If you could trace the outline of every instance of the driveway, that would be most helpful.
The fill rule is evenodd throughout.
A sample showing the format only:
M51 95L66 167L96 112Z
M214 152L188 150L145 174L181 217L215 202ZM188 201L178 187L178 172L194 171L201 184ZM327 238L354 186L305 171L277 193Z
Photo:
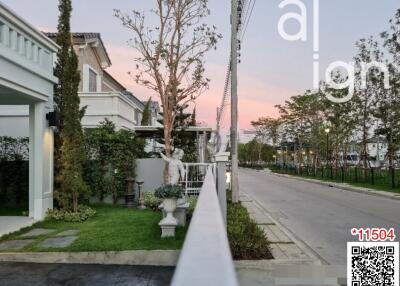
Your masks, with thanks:
M171 267L128 266L118 265L90 265L68 264L41 264L19 263L0 263L0 286L44 286L48 285L55 286L73 286L77 285L82 286L88 285L93 286L101 285L136 286L162 286L169 285L175 268Z
M396 235L400 235L399 229L400 215L400 200L395 200L347 191L327 186L323 186L313 183L300 181L295 179L280 177L273 174L246 169L240 169L239 179L240 183L240 190L247 193L256 200L276 219L286 227L298 238L314 250L327 264L336 265L346 265L346 245L348 241L356 241L349 231L353 228L369 227L388 228L395 228Z

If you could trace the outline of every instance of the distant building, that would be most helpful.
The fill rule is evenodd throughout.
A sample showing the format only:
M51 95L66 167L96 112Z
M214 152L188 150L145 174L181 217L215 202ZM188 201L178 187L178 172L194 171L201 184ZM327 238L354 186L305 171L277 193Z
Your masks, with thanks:
M245 144L253 140L256 136L256 131L254 130L241 129L239 132L239 142Z

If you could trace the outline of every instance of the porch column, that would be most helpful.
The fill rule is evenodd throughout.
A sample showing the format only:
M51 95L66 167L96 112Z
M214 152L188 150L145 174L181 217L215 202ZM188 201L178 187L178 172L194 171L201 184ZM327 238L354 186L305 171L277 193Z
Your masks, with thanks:
M29 216L36 220L40 220L44 218L48 209L53 207L53 131L48 127L46 117L46 110L44 102L37 102L39 103L30 104L29 109Z

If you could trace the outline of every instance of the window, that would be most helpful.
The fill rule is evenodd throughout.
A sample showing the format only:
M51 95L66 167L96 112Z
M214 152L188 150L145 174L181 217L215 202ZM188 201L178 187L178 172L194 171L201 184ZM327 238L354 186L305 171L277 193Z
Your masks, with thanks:
M97 92L97 74L91 69L89 69L89 92Z

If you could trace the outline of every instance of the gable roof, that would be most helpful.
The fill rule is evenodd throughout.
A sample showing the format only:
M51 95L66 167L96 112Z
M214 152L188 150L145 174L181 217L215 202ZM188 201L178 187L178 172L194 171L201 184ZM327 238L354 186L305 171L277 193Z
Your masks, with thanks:
M75 33L71 33L73 40L74 44L82 44L80 45L87 44L92 45L92 46L96 51L100 57L100 58L105 62L101 64L103 69L108 67L111 66L111 60L107 51L100 35L100 33L88 32L77 32ZM56 41L57 33L49 32L44 32L45 35L54 41Z

